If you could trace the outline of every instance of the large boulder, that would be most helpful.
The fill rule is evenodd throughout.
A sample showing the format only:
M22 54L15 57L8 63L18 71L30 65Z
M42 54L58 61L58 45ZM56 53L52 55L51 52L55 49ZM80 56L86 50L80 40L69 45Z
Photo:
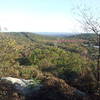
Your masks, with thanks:
M39 85L34 85L34 80L29 79L31 80L20 79L11 77L3 77L0 79L0 83L7 84L8 84L12 85L14 90L18 93L25 96L29 96L30 95L34 92L39 90L42 86L43 85L37 84Z

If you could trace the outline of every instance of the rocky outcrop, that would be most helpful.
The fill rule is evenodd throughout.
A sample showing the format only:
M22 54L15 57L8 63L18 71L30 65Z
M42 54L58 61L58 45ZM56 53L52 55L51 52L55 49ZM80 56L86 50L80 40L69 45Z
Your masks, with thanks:
M7 84L8 84L12 85L14 90L18 93L25 96L28 96L34 92L39 90L41 86L42 88L42 85L34 85L34 80L28 80L15 78L9 77L3 77L0 79L0 83Z
M33 80L17 79L19 78L5 77L1 78L0 83L0 100L93 100L95 99L91 99L95 97L96 96L89 96L85 93L73 87L72 87L69 85L63 80L53 76L49 76L51 77L46 77L43 82L42 85L40 84L34 86L33 84ZM98 96L95 100L99 100L99 98ZM2 92L3 94L1 98L1 96ZM2 89L3 91L3 92L1 91ZM32 84L32 88L31 86Z

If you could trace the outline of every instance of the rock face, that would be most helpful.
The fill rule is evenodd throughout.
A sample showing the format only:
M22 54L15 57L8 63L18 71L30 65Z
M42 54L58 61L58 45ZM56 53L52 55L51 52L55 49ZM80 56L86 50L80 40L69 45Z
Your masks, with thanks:
M0 82L2 82L6 84L10 84L13 85L13 86L15 90L16 91L22 95L27 96L33 93L34 92L39 90L40 88L41 86L42 88L42 85L34 86L33 81L34 80L28 80L15 78L9 77L4 77L0 79ZM33 87L35 88L32 88Z

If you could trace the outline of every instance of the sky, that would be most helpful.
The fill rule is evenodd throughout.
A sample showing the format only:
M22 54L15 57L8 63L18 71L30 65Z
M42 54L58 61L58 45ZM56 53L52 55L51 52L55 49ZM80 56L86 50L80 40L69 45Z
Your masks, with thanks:
M99 7L100 1L98 0L0 0L0 26L3 32L5 27L9 30L7 31L20 32L20 31L27 32L77 32L81 30L79 27L80 27L80 25L75 18L73 14L73 10L77 5L78 4L82 4L85 2L86 5L92 7L95 5L97 7Z

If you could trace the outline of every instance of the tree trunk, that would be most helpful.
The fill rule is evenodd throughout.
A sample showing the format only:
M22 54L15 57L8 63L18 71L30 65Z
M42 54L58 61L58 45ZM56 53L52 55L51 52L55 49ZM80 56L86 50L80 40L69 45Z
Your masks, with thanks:
M98 89L100 89L100 34L98 34L98 41L97 39L99 48L98 54L97 65L97 82L98 80L97 85Z

